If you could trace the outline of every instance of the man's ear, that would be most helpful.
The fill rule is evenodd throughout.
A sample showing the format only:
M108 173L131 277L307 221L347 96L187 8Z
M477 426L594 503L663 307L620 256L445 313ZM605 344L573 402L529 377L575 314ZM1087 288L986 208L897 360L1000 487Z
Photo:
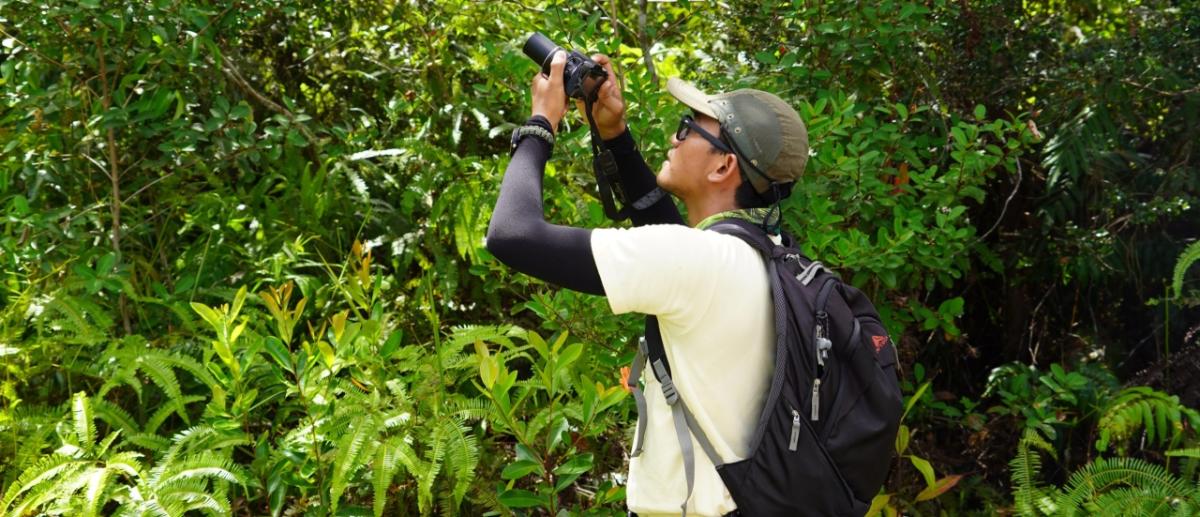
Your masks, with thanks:
M720 184L732 181L736 186L741 180L739 164L736 155L732 153L727 153L722 156L722 160L717 168L710 172L707 177L710 182Z

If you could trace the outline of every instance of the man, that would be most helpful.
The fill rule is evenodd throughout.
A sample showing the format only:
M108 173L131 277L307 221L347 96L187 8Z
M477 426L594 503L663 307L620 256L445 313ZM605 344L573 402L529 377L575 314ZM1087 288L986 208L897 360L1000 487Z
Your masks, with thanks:
M695 111L681 121L657 178L636 149L625 122L625 104L607 56L592 56L613 77L601 86L592 114L605 145L615 154L623 189L631 203L660 187L684 201L688 225L667 196L632 214L633 229L582 229L549 224L543 218L541 177L553 146L553 135L568 106L561 81L566 55L560 51L552 61L549 76L536 75L532 84L533 116L514 136L514 148L488 232L487 248L500 260L515 269L566 288L606 296L615 314L634 312L655 315L678 393L724 463L747 457L769 382L775 355L772 302L764 264L757 251L737 237L702 230L722 218L750 219L767 227L775 226L770 209L801 175L808 156L807 130L796 112L776 96L753 89L710 96L675 78L668 82L669 93ZM642 452L631 457L626 504L636 515L678 515L683 502L689 515L735 515L737 508L707 455L695 454L694 490L689 494L681 448L666 399L654 375L645 375L647 414Z

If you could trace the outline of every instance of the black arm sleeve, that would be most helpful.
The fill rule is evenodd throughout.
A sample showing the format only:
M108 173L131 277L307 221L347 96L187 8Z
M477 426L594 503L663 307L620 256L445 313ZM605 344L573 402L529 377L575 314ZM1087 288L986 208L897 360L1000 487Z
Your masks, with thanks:
M590 241L590 230L551 224L545 221L543 212L542 181L545 166L553 146L540 138L526 137L519 143L506 170L487 234L486 247L497 259L516 270L557 285L585 293L603 295L603 286L593 258Z
M605 140L605 146L613 153L617 166L621 185L631 204L657 187L656 178L637 148L630 132L627 127L622 134L610 140ZM684 224L683 218L669 195L665 195L657 202L643 210L634 210L630 219L635 227L649 224Z

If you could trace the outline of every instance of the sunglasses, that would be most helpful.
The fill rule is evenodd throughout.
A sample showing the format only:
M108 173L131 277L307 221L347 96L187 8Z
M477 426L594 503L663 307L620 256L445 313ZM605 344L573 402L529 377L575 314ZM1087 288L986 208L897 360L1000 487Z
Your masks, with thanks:
M718 137L713 135L702 128L691 115L684 115L681 119L675 134L676 140L682 142L694 131L709 142L716 149L724 153L733 153L732 149L723 141Z

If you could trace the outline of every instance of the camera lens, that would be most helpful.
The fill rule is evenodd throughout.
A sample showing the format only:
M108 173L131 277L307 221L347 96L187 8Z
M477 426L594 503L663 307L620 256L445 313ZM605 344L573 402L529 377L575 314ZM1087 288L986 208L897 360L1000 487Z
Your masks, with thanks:
M544 74L549 74L551 61L555 51L561 49L548 38L539 32L534 32L528 39L523 47L523 51L528 57L541 66L541 69Z

